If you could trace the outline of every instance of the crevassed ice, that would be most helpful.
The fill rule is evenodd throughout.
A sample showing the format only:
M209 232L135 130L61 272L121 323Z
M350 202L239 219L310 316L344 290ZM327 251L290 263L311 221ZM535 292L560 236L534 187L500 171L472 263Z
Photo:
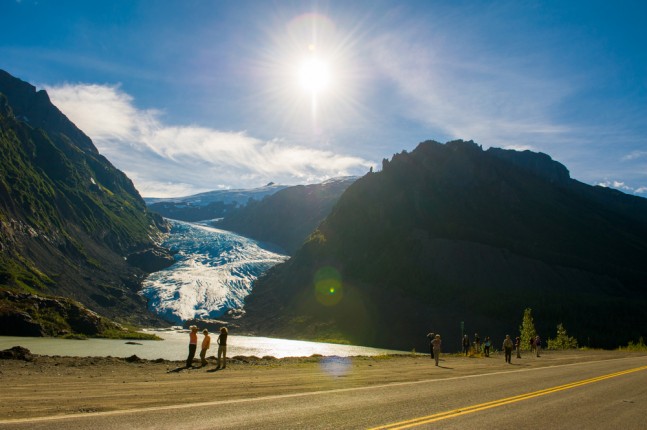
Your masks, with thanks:
M142 294L148 299L149 309L171 321L179 322L194 318L217 318L229 309L243 308L245 297L250 294L253 281L272 266L288 259L285 255L263 249L256 241L225 231L201 225L178 221L170 221L172 225L171 233L165 245L176 252L176 263L167 269L150 274L143 284Z

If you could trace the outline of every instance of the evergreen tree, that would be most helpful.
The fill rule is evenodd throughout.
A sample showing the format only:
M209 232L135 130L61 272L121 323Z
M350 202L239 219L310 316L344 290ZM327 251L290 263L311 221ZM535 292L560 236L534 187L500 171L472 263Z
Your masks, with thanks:
M562 323L557 325L557 334L555 339L548 339L547 344L547 349L572 349L577 348L578 344L576 339L573 337L569 337Z
M536 335L536 331L531 313L531 308L525 308L521 326L519 328L520 333L521 349L524 350L530 350L530 339L534 339Z

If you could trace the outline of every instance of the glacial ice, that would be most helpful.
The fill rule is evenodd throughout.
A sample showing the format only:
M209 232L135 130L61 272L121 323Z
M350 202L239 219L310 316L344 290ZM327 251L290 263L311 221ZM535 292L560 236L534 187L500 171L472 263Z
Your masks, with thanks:
M274 265L287 260L287 256L264 248L258 242L230 232L198 224L169 220L172 224L172 231L164 245L175 251L175 264L164 270L150 274L144 282L141 293L148 299L149 309L170 321L179 322L194 318L216 318L224 314L227 310L244 308L244 298L250 294L253 282L264 272Z

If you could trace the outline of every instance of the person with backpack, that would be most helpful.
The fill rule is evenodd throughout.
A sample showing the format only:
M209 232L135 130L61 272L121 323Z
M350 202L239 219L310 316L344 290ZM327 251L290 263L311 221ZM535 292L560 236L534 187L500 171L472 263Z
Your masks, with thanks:
M428 337L429 343L430 353L431 359L434 359L433 341L435 338L435 333L431 332L427 334L427 339Z
M511 360L512 350L514 345L512 340L510 337L510 335L506 335L506 337L503 343L503 348L505 355L505 362L511 364Z

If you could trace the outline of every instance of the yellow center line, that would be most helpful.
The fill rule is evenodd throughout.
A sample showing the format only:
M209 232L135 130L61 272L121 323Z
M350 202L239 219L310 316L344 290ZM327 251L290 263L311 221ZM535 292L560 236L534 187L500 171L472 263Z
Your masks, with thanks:
M541 396L565 390L616 377L644 370L647 370L647 365L635 368L570 383L541 390L492 401L434 414L377 427L369 430L405 429L442 420L485 410Z

